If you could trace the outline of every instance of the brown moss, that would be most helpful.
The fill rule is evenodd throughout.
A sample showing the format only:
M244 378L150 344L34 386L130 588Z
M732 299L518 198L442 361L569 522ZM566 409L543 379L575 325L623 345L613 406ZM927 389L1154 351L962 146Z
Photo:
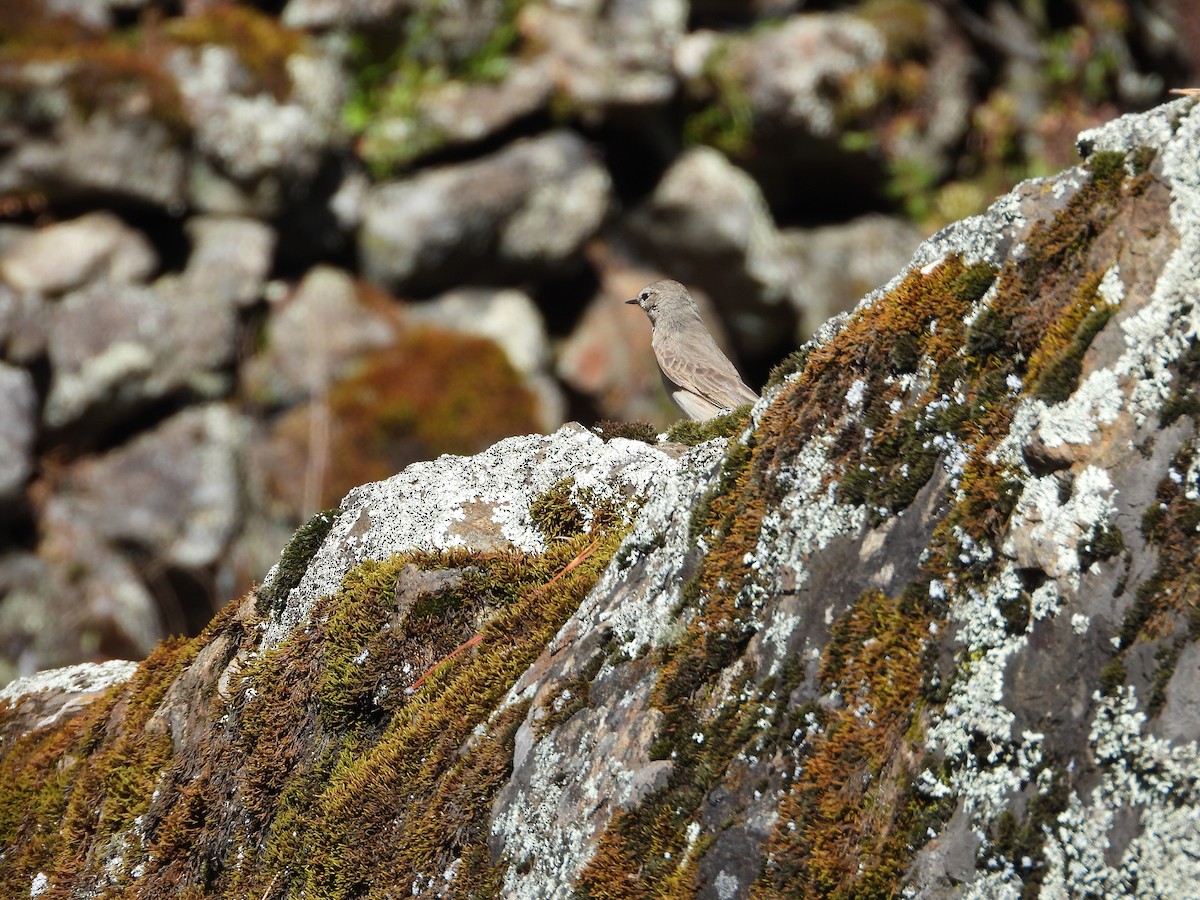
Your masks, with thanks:
M286 100L291 90L291 80L287 67L288 58L304 50L306 38L303 33L282 26L278 18L260 12L248 6L227 2L205 6L199 14L170 20L165 31L170 40L178 44L190 46L220 45L232 49L244 68L250 73L259 88L270 92L278 100Z
M536 402L499 347L484 339L430 329L411 332L394 347L369 356L358 365L355 372L334 385L327 396L329 463L320 493L322 507L335 505L353 486L389 477L410 463L445 453L464 454L476 453L505 437L537 431ZM288 415L279 425L279 434L294 450L298 459L308 459L313 432L312 409L305 408ZM295 490L295 484L280 485L280 491Z
M808 896L851 897L890 896L910 861L911 819L920 807L901 802L920 763L923 732L920 697L924 666L921 653L933 618L919 607L871 590L836 624L820 663L821 692L837 691L842 699L838 707L822 712L820 729L808 738L800 762L801 776L792 784L780 806L780 819L769 842L767 865L754 896Z

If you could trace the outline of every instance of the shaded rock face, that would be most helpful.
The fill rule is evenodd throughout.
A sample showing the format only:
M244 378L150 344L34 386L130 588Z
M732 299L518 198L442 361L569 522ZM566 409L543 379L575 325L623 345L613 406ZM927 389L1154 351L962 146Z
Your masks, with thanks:
M577 427L504 441L478 457L444 457L358 489L297 533L259 591L229 605L197 640L164 644L126 679L90 701L100 678L23 684L0 697L0 878L24 891L154 897L189 891L207 896L703 896L908 895L930 897L1190 895L1198 874L1195 576L1200 495L1200 304L1200 107L1183 100L1081 135L1084 165L1016 188L983 215L954 224L924 243L904 270L779 367L755 408L727 425L732 436L687 447L599 437Z

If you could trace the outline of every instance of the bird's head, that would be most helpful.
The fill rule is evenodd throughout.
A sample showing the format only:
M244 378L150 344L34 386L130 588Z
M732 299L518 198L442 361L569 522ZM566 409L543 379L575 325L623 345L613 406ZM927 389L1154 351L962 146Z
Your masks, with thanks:
M624 301L628 304L636 304L644 310L652 322L656 322L661 314L668 314L690 307L694 307L694 302L684 286L676 280L665 279L653 283L644 288L636 298Z

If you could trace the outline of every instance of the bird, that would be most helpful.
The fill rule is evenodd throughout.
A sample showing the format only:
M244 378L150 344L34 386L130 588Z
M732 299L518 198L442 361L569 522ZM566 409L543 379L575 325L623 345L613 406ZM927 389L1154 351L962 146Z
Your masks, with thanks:
M759 399L759 395L744 382L733 364L717 346L701 317L696 303L682 283L665 278L646 286L637 297L624 302L638 305L648 316L652 325L652 344L664 386L673 402L692 420L702 421Z

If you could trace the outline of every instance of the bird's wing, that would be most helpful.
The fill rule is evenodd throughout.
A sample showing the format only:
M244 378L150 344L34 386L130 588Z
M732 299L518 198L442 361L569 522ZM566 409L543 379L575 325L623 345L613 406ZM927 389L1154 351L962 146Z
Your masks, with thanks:
M744 383L734 366L712 342L707 346L694 344L681 350L668 345L654 347L661 370L670 381L710 402L719 408L731 409L745 403L751 403L759 399L758 394Z

